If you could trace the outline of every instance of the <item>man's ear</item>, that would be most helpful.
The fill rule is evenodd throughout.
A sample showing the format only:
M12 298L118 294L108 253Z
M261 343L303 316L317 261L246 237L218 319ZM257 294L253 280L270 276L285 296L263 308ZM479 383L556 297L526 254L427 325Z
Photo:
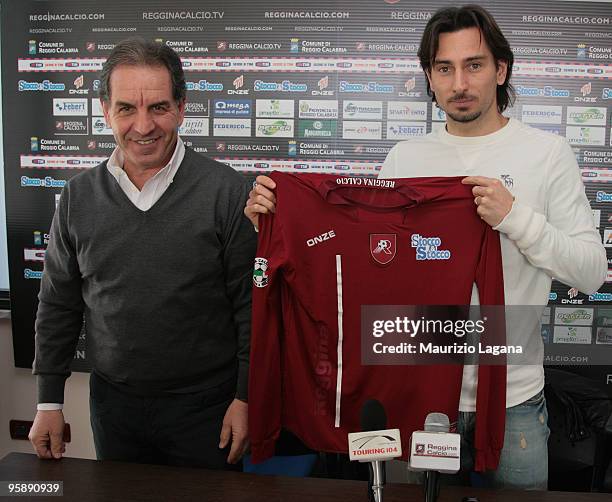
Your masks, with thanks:
M177 102L178 110L178 120L179 126L182 125L184 119L185 111L186 99L184 98Z
M110 127L110 119L109 121L110 115L110 104L107 100L100 98L100 101L102 108L106 124L106 125Z
M498 60L497 63L496 79L498 85L503 85L506 80L508 67L508 62L504 60Z
M429 84L429 86L432 92L435 92L434 89L431 76L431 69L424 71Z

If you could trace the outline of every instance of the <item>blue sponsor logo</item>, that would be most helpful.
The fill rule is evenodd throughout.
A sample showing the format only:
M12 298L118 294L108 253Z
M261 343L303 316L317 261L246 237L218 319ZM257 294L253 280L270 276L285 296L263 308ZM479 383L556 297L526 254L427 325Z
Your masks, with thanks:
M294 83L288 80L285 80L281 82L267 82L260 80L256 80L254 83L254 91L278 92L276 91L285 92L306 92L308 88L307 84L298 83Z
M446 115L444 111L440 108L436 106L435 106L433 111L432 114L433 115L439 120L446 120Z
M296 142L294 141L289 141L288 146L288 156L289 156L293 157L297 155L297 151Z
M612 194L602 191L598 191L596 194L596 202L612 202Z
M401 125L397 126L390 126L389 130L393 135L400 136L415 136L424 135L426 131L424 126L412 126Z
M604 88L602 92L602 99L606 100L611 99L612 99L612 89L610 88Z
M594 302L607 302L612 301L612 293L603 293L597 292L592 295L589 295L589 301Z
M41 271L35 271L28 268L27 268L25 269L24 270L24 279L38 279L38 280L42 279L42 276L43 272Z
M224 90L224 86L223 83L211 82L204 80L199 80L198 82L194 82L190 81L186 82L186 88L187 90L204 92L209 91L219 92Z
M52 177L48 176L43 179L39 178L31 178L27 176L21 176L20 181L20 186L25 187L32 187L55 188L63 188L66 183L66 180L59 180Z
M214 126L215 129L224 130L222 129L229 130L243 130L250 129L250 124L239 123L237 124L223 123L219 123L216 120Z
M392 85L384 84L380 84L376 82L369 82L365 84L357 83L353 83L343 80L339 82L339 86L340 92L353 93L394 93L394 88Z
M44 80L43 82L28 82L23 80L19 80L18 85L18 92L29 91L36 92L41 91L45 92L56 91L64 91L66 87L64 83L55 83L48 80Z
M541 326L541 334L543 341L545 344L550 343L550 340L551 330L550 326Z
M247 117L251 116L251 100L216 100L214 103L214 116Z
M100 81L101 80L97 79L93 81L92 87L94 91L98 91L100 87Z
M548 118L561 119L562 115L561 111L561 107L559 107L559 111L551 111L531 110L527 110L523 109L523 117L536 118Z
M517 95L522 96L550 97L570 97L570 91L566 89L557 89L551 86L546 86L542 88L517 85L516 90Z
M92 124L92 128L99 133L103 133L107 128L107 126L104 118L100 117L95 119Z
M451 257L451 251L439 249L442 244L442 240L438 237L424 237L419 234L411 234L411 247L415 248L417 261L432 260L449 260Z
M562 135L562 133L561 129L557 126L552 126L544 124L540 124L536 123L537 124L530 124L530 126L538 129L543 130L556 135Z
M86 115L86 109L87 105L86 102L79 101L77 102L58 99L55 103L55 109L59 112L66 112L66 114L70 114L70 112L74 112L76 114L80 113Z
M557 293L555 292L550 292L549 295L549 301L556 301L558 297Z

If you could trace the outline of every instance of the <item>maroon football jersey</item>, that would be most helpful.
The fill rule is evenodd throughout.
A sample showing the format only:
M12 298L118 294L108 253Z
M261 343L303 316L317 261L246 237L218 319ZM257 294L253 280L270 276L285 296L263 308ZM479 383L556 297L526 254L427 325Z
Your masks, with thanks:
M388 180L315 174L295 175L275 172L277 213L261 216L257 257L255 261L249 393L249 429L254 463L274 455L274 446L282 426L292 432L310 448L320 451L348 453L347 433L360 431L360 411L365 399L376 398L385 406L389 428L401 429L404 457L408 454L408 441L413 430L422 430L426 415L431 411L446 413L452 422L457 420L463 368L461 364L429 365L362 365L360 320L362 305L469 305L474 282L478 287L481 305L504 305L503 274L498 234L477 215L470 186L462 185L460 177L395 179ZM478 371L476 443L476 469L496 469L504 436L506 367L480 365Z

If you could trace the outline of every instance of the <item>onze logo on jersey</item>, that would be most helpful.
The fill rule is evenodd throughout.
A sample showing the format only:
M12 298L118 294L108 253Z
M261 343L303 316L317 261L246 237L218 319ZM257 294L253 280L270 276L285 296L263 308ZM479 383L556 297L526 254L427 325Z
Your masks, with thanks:
M411 234L411 247L415 248L417 261L432 260L449 260L451 257L451 252L448 250L439 249L442 244L442 241L440 237L425 237L418 234Z
M391 262L396 256L396 234L370 234L370 252L373 259L378 263L382 265L385 265Z
M256 257L254 263L253 282L254 286L258 288L262 288L267 286L269 282L269 278L267 274L268 266L268 260L260 257Z

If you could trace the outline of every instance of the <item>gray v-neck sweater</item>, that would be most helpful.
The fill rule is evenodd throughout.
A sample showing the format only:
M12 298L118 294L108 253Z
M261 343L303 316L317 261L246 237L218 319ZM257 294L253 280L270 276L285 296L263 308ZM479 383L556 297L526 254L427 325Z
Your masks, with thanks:
M87 332L88 356L94 370L110 381L135 389L175 390L191 387L212 387L237 376L236 397L247 399L252 265L256 246L256 233L242 212L248 193L248 182L230 167L203 157L186 148L185 157L172 183L158 201L147 211L142 211L132 204L107 169L106 162L73 178L66 184L53 221L41 286L36 324L34 373L38 375L38 402L63 402L64 381L68 376L84 314Z

